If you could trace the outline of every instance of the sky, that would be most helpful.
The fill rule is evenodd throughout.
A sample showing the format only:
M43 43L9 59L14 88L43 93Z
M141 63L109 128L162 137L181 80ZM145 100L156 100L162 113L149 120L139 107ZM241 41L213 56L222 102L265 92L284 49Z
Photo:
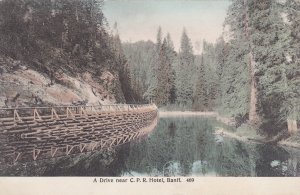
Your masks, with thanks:
M174 43L175 48L177 51L180 46L180 38L184 27L192 42L196 54L201 52L201 43L203 39L213 43L218 37L222 35L224 18L225 19L227 10L230 4L230 0L106 0L103 9L104 14L108 21L109 25L112 29L115 22L117 22L118 31L121 39L124 42L136 42L142 40L150 40L156 43L156 38L158 27L161 26L164 37L169 32Z

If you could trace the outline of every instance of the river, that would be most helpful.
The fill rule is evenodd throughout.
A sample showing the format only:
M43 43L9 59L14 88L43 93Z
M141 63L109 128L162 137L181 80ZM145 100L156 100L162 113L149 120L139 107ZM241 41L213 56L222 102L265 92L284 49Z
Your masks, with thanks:
M299 176L300 160L300 151L293 149L283 148L273 145L258 144L241 142L231 138L215 134L215 129L224 126L212 118L203 118L199 117L179 117L161 118L158 123L157 127L146 137L118 147L109 151L97 152L58 159L52 159L45 161L39 161L32 163L25 163L12 166L0 170L1 175L28 176L130 176L196 176L203 177L207 176L211 177L218 176Z

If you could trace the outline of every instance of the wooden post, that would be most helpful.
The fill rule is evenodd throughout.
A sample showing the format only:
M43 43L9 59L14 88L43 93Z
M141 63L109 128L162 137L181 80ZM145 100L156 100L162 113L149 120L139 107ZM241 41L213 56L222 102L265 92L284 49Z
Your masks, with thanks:
M67 115L67 119L70 115L72 118L75 118L74 114L73 114L69 108L68 106L66 110Z
M131 141L135 135L136 134L132 134L129 139L128 141Z
M121 142L123 138L121 137L122 138L117 138L117 144L118 146Z
M55 148L51 147L51 157L54 157L58 149L59 148Z
M33 113L34 111L34 119L35 121L38 117L39 120L43 120L42 119L38 112L36 108L35 107Z
M69 155L72 150L74 147L75 146L71 146L67 145L66 148L66 155ZM70 150L69 148L70 146Z
M16 121L20 121L21 122L22 121L16 109L14 111L14 119L15 123Z
M110 147L112 147L116 140L116 138L115 138L112 140L111 141Z
M92 143L91 144L91 150L93 151L96 147L98 143L96 142Z
M53 108L51 108L51 119L54 119L54 117L57 119L59 119L59 115L58 117L56 110Z
M16 158L14 159L14 163L17 162L17 161L19 158L21 154L21 152L18 152Z
M139 130L136 134L135 132L133 139L137 138L140 134Z
M82 107L80 107L80 116L84 116L82 115L87 116L88 116L84 108Z
M33 149L33 160L35 161L40 153L40 150L38 149Z
M84 144L80 143L80 152L82 153L86 146L86 144Z

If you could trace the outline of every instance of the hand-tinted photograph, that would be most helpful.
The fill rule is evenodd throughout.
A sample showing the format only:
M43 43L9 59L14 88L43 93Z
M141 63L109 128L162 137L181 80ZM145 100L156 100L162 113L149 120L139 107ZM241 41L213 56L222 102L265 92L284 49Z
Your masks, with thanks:
M300 0L0 0L0 176L85 176L116 177L291 177L300 175Z

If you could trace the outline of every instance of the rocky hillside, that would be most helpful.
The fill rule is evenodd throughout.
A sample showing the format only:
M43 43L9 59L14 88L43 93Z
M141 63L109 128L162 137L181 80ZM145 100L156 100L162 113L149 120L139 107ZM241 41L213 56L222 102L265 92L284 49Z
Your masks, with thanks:
M124 102L124 97L120 87L120 84L117 72L114 74L108 71L104 71L96 80L91 73L85 72L76 76L70 76L63 72L56 78L56 82L51 83L51 80L47 74L31 69L26 65L19 61L16 61L10 58L1 57L0 60L1 64L0 89L0 107L46 105L53 105L57 104L61 105L70 104L106 104L119 102L123 100ZM117 98L115 91L118 91L119 93Z
M27 0L2 0L0 4L0 106L25 106L69 104L102 104L126 102L134 102L131 92L130 80L127 68L127 60L123 53L119 36L108 33L106 21L101 9L103 2L99 0L53 0L49 1Z

